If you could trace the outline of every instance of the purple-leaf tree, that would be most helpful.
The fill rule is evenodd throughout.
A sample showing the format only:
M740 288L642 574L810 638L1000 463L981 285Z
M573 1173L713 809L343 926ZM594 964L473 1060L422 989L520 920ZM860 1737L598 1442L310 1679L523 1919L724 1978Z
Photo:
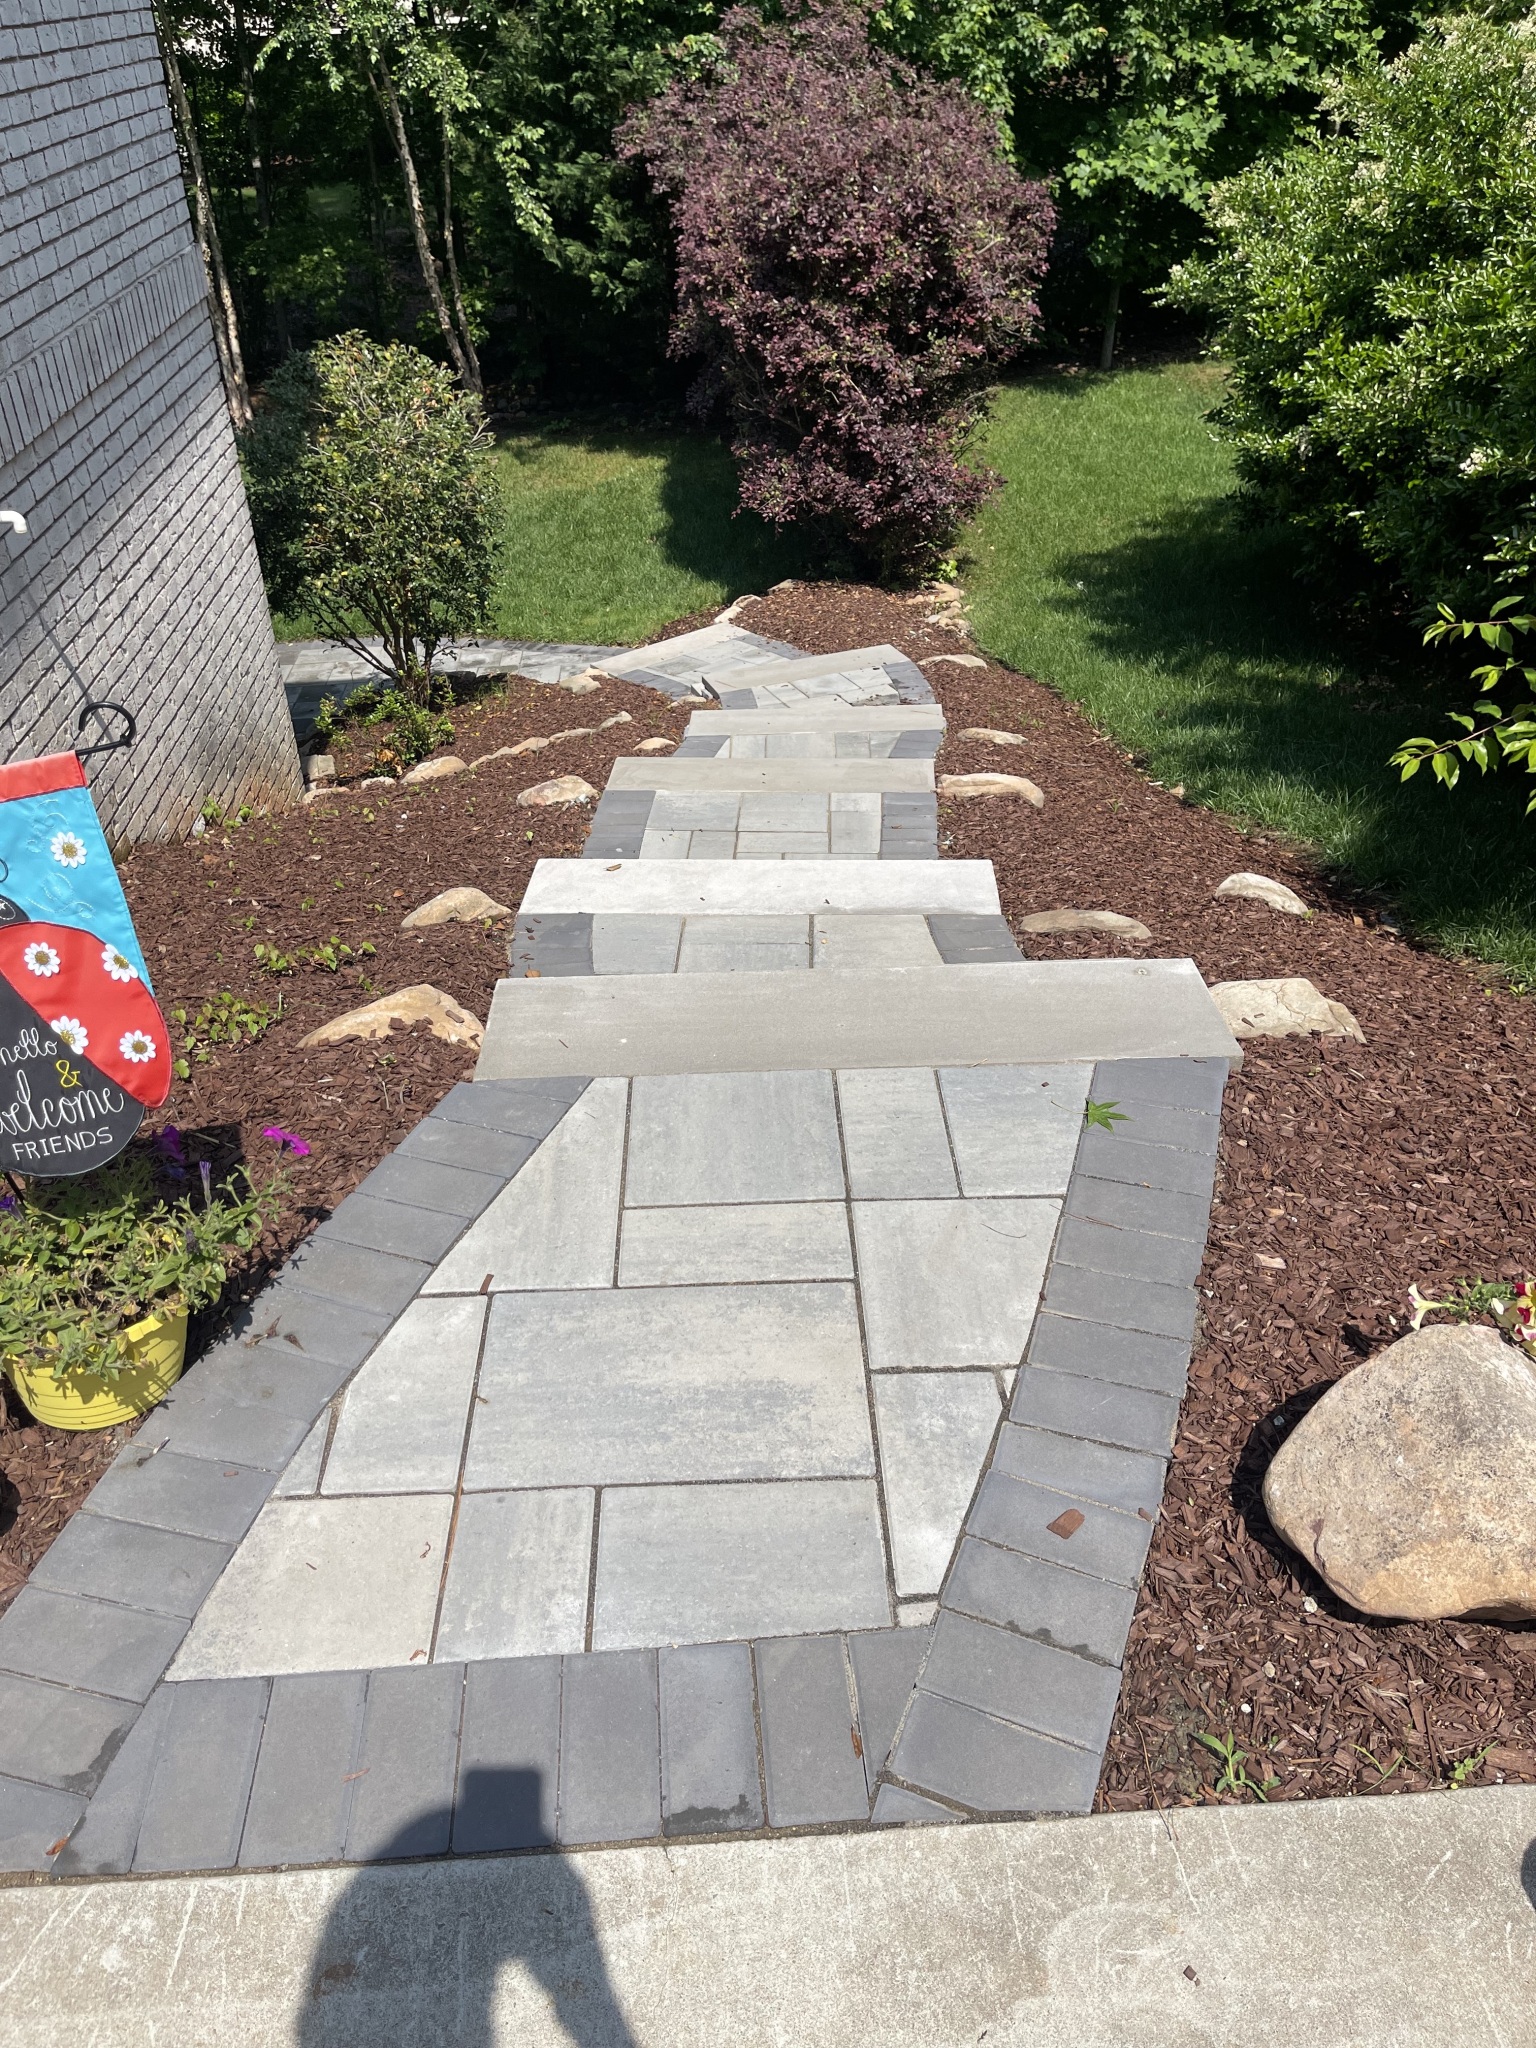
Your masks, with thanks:
M743 503L778 524L809 522L843 539L887 576L931 569L998 479L962 460L965 440L983 413L987 379L1029 339L1055 215L1044 188L1022 179L1006 160L994 117L954 86L933 81L870 44L865 0L795 0L772 24L744 6L726 12L717 31L721 55L700 78L679 81L627 117L618 134L621 153L641 159L670 204L678 256L672 353L703 360L689 403L702 414L723 398L731 408Z

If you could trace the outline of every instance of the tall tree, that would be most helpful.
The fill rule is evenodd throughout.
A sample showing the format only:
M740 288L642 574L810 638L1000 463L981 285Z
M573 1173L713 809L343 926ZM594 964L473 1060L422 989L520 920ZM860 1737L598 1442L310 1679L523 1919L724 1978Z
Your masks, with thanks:
M212 323L229 413L237 432L250 424L252 413L235 304L228 278L198 132L178 61L174 36L156 9L156 29L187 189L192 207L194 229L207 275Z
M442 129L445 177L448 165L448 124L452 116L478 105L467 69L444 30L389 0L301 0L301 5L261 55L284 47L314 59L333 90L345 89L355 65L371 91L398 159L418 266L448 357L463 388L479 395L483 388L477 355L453 269L451 213L443 221L455 302L453 309L444 294L403 103L417 94L427 102Z

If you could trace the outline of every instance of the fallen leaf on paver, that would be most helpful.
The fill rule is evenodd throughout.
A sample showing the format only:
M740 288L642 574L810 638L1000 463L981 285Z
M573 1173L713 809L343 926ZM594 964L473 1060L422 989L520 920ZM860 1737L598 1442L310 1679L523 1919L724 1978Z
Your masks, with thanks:
M353 1782L368 1774L372 1767L363 1767L358 1770L343 1775L341 1782L346 1783Z
M67 1835L59 1838L45 1849L45 1855L50 1858L57 1855L67 1844L69 1838Z
M850 1734L854 1753L857 1758L862 1758L864 1754L862 1742L857 1726L850 1726Z
M414 1662L427 1656L427 1651L419 1648L412 1652L408 1661Z
M1070 1509L1065 1511L1047 1525L1047 1530L1063 1540L1069 1539L1083 1524L1086 1518L1079 1510Z

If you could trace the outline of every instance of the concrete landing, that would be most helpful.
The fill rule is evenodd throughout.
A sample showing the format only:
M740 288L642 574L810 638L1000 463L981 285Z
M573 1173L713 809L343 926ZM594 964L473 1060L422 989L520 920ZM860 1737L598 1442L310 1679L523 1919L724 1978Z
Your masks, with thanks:
M1536 1789L1512 1787L1452 1794L945 1828L267 1875L138 1881L0 1892L0 2048L629 2048L1294 2048L1532 2048L1536 2041Z
M991 862L959 860L920 864L882 862L878 860L739 864L725 861L684 863L634 859L612 862L539 860L521 904L526 914L626 913L670 915L815 914L823 912L898 912L997 915L1001 911Z
M749 759L729 758L687 759L623 757L615 762L606 787L610 790L800 793L931 792L935 784L931 760L885 760Z
M476 1075L478 1080L585 1074L763 1071L848 1067L954 1066L1126 1059L1211 1058L1239 1064L1242 1055L1191 960L1124 961L1103 959L782 976L774 973L606 976L498 982Z

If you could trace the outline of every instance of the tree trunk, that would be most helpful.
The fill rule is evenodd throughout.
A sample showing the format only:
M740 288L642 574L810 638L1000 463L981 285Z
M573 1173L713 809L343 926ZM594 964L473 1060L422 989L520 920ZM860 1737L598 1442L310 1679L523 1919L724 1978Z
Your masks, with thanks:
M441 115L442 137L443 237L454 312L465 357L471 373L470 389L483 397L483 383L480 366L464 304L455 249L452 203L451 133L447 113Z
M1106 304L1099 365L1100 372L1110 372L1113 364L1121 290L1121 281L1117 278L1111 281Z
M400 104L386 60L381 53L367 59L369 79L394 144L403 174L408 210L421 274L430 298L450 360L462 386L472 390L477 388L442 291L431 247L419 183Z
M250 424L252 413L240 344L238 321L219 240L211 195L194 122L171 37L156 14L156 29L187 180L193 190L195 231L204 262L209 290L212 322L230 416L237 432Z
M272 218L268 172L261 141L254 75L242 1L235 0L234 13L235 39L249 156L259 225L268 254L271 250ZM286 302L275 293L268 299L274 338L279 356L287 356L291 345Z

